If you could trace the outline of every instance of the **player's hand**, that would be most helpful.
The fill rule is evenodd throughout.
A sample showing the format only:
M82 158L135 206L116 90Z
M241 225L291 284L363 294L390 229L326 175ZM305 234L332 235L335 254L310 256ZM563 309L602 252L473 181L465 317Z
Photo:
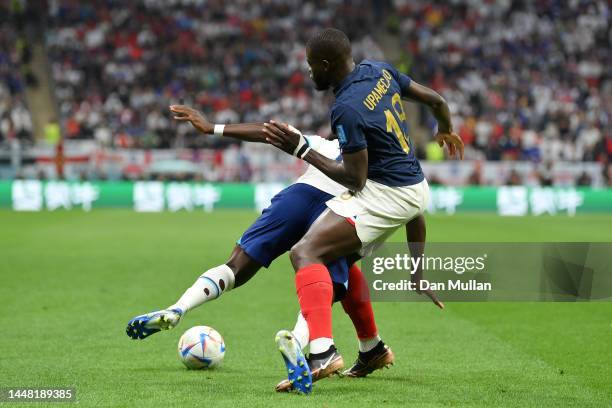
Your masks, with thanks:
M303 136L300 134L289 128L287 124L283 123L279 123L272 120L264 124L263 132L266 133L266 141L289 154L293 155Z
M423 293L430 298L433 303L441 309L444 309L445 307L443 303L443 302L440 301L434 291L427 289L428 290L424 290Z
M438 132L435 137L436 140L440 147L442 147L446 144L448 147L450 157L455 157L458 150L460 159L462 160L464 156L464 144L462 140L459 135L453 132L448 133L446 132Z
M438 298L434 291L433 291L429 289L425 289L427 290L417 291L417 293L422 294L423 294L429 297L434 304L441 309L445 308L444 304Z
M202 133L207 134L212 134L214 130L214 125L207 120L199 111L188 106L182 105L170 105L170 111L174 114L173 118L178 121L186 121L190 122L195 129Z
M417 277L417 280L412 280L412 282L416 284L416 288L415 292L420 295L422 294L425 295L430 298L430 299L435 305L441 309L444 309L444 304L438 298L436 294L433 290L429 289L422 290L418 289L420 286L420 282Z

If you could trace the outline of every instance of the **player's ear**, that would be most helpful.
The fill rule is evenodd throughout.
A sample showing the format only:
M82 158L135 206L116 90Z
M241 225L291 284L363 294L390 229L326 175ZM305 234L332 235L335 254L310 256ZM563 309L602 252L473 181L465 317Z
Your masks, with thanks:
M326 72L330 70L330 65L331 65L329 60L323 59L322 61L321 59L321 64L324 71L326 71Z

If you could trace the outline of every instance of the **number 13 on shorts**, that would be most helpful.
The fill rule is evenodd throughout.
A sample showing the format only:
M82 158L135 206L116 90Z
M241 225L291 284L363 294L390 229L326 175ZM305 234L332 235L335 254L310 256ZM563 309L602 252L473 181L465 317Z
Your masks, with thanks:
M402 129L399 123L405 121L406 117L403 107L401 97L399 93L395 93L392 97L392 105L394 113L393 114L389 108L384 111L386 118L386 130L395 134L402 148L407 153L411 152L407 136Z

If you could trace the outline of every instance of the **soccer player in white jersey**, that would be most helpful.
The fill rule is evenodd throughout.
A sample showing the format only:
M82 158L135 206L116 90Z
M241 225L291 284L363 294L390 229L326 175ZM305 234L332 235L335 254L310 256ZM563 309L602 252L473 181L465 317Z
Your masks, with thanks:
M185 313L204 303L218 298L221 294L245 283L263 266L267 268L273 260L290 249L303 235L325 209L325 202L345 191L344 187L330 179L313 166L309 166L305 173L293 184L280 192L273 198L271 204L240 238L226 263L210 269L200 276L176 303L163 310L135 317L128 324L126 332L132 339L143 339L161 330L174 328ZM356 363L345 371L344 375L356 377L366 376L373 371L393 363L393 354L379 337L374 319L366 281L361 271L354 262L359 256L353 255L327 264L333 282L334 300L341 300L344 309L354 324L359 340L359 355ZM277 391L287 391L293 389L306 393L310 391L311 382L339 371L344 365L340 360L305 375L297 367L309 365L301 351L309 342L309 329L301 313L291 336L299 346L296 354L294 344L284 344L286 364L296 368L288 378L277 386ZM184 106L171 106L177 120L190 122L196 129L205 134L216 134L231 137L249 142L265 142L266 135L263 124L246 124L212 125L197 110ZM298 156L303 155L311 149L331 159L337 159L340 153L337 140L330 141L318 136L307 136L294 153Z

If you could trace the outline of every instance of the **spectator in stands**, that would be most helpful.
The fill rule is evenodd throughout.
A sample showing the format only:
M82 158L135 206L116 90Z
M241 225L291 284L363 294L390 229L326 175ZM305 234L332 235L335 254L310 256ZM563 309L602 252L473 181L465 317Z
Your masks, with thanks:
M21 74L22 68L26 67L31 61L31 52L28 44L24 40L21 31L25 9L21 7L20 2L0 2L0 143L15 140L30 143L33 135L32 122L30 113L25 103L25 91L26 81ZM34 79L30 74L30 82Z
M510 173L506 181L505 185L512 186L519 186L523 184L523 182L522 178L520 174L517 170L513 169Z
M485 184L483 183L482 166L483 168L482 163L481 161L475 161L474 166L474 168L472 172L469 176L467 182L468 185L474 185L479 186Z
M560 160L612 162L612 96L609 48L610 6L605 0L549 1L429 0L302 2L281 1L137 0L126 2L102 0L52 0L48 8L49 28L46 37L63 133L69 139L91 139L106 147L133 148L209 148L211 180L270 180L276 177L274 165L293 165L294 160L274 151L250 147L247 161L243 146L228 148L227 140L194 133L191 127L168 121L167 105L178 102L199 106L214 122L248 122L280 118L306 131L325 135L329 134L328 97L307 87L303 44L312 32L322 26L337 25L352 37L356 55L382 59L382 51L376 40L386 18L396 31L403 49L403 69L421 82L430 83L448 100L458 130L467 145L466 157L481 160L529 160L535 167ZM0 25L0 140L27 136L28 130L23 93L24 80L16 67L20 53L27 60L29 47L15 47L15 37ZM433 160L439 158L440 150L424 141L416 150ZM11 20L5 18L4 2L0 3L0 23ZM426 116L422 124L431 129L436 125ZM226 168L214 168L212 156ZM514 182L521 178L516 174L509 179Z
M554 181L553 176L553 166L552 162L548 162L543 165L539 169L537 174L538 176L539 185L548 187L553 185Z
M590 175L585 171L583 171L577 179L576 181L576 185L579 186L591 186L592 184L592 180Z
M50 27L47 37L64 127L68 138L97 138L104 144L109 142L108 132L115 136L110 143L119 147L218 147L226 144L227 140L201 135L168 119L167 106L177 102L197 105L216 122L253 122L278 117L305 130L329 133L328 104L324 97L303 84L308 81L303 45L310 34L319 27L338 24L354 38L355 54L382 59L382 52L371 35L385 10L387 3L368 0L329 3L324 9L311 2L256 2L241 0L229 2L141 0L126 2L56 0L49 9ZM104 126L104 133L96 131Z
M399 15L398 28L406 56L406 66L417 80L430 84L448 100L458 129L466 144L466 157L485 157L490 160L567 160L572 161L593 160L594 150L603 129L612 128L612 79L605 67L610 67L609 34L612 11L609 3L604 0L572 1L504 1L470 0L441 1L395 0L396 11Z

